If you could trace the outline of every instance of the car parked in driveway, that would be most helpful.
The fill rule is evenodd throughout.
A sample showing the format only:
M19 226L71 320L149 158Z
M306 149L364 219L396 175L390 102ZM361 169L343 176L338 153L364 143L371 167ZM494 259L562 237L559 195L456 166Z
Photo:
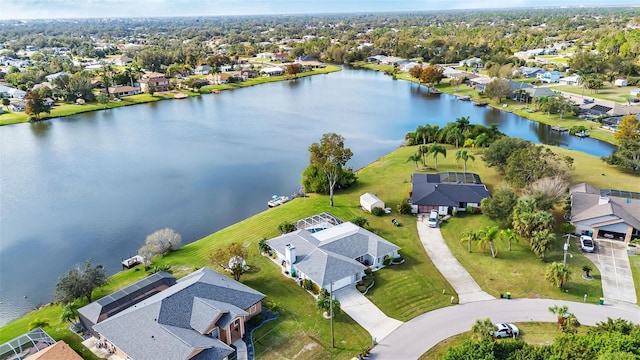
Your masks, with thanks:
M519 334L519 330L514 324L506 323L497 323L496 325L495 323L496 329L491 335L496 338L517 337Z
M595 243L591 237L586 235L581 235L580 238L581 249L586 252L592 253L595 249Z
M439 220L439 216L437 211L431 211L430 215L428 219L428 226L434 228L438 226Z

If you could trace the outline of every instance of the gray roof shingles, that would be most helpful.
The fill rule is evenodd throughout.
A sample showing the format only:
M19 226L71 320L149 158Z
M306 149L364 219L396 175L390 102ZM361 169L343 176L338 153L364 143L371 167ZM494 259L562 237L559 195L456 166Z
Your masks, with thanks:
M246 286L208 268L203 268L179 280L177 284L126 310L94 326L95 330L135 360L170 359L185 359L197 350L214 348L218 350L206 352L210 355L227 352L220 359L231 353L232 349L217 339L198 333L206 326L204 321L196 320L197 329L192 329L192 318L202 316L215 316L216 312L211 310L211 306L229 314L229 309L240 315L246 315L243 309L250 307L263 299L264 295Z
M482 199L489 197L489 194L484 184L478 183L477 184L440 182L440 176L435 176L439 174L413 174L412 181L412 204L417 205L444 206L459 206L460 203L480 203Z

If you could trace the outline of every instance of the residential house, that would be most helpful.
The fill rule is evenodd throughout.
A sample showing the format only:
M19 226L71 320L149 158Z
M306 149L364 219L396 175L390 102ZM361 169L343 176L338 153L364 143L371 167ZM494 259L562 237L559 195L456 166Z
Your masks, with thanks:
M124 55L121 56L113 60L113 63L116 65L121 66L125 66L130 64L133 63L134 59L131 58Z
M240 73L240 75L243 81L244 81L251 78L256 78L260 75L259 74L257 71L251 70L242 70Z
M556 93L551 89L547 87L535 87L525 87L520 91L516 91L515 97L517 101L529 101L529 99L536 99L541 97L550 96L556 96Z
M468 78L468 82L470 86L474 87L477 91L484 91L487 85L496 79L485 76L477 76L479 77L472 78Z
M233 71L234 68L233 65L222 65L224 66L220 66L219 69L220 72L228 72Z
M387 58L386 57L385 55L374 55L376 56L371 56L367 58L367 62L372 63L380 63L383 58Z
M43 100L44 105L48 107L48 108L52 108L54 106L55 102L52 98L48 97L44 99Z
M264 53L260 53L256 54L256 57L259 58L265 58L270 59L274 54L271 52L262 52Z
M640 193L618 190L601 190L585 183L581 183L570 188L571 202L571 216L570 221L575 227L578 234L585 232L591 233L593 237L606 240L623 241L628 243L634 238L640 238Z
M399 256L400 247L367 230L352 223L338 220L332 224L325 222L282 235L267 241L268 246L276 253L276 261L282 264L291 275L298 278L300 283L305 279L311 280L321 288L329 289L331 285L334 290L353 285L363 277L365 269L370 266L376 270L384 266L385 257L395 258ZM315 216L325 216L334 217L329 214L321 214Z
M559 71L546 71L548 72L536 74L536 78L540 81L546 83L558 83L562 75Z
M82 357L77 354L70 346L63 341L56 341L41 328L35 328L27 333L19 336L3 344L0 344L0 359L35 360L82 360Z
M115 87L109 87L109 93L114 96L118 97L122 97L127 96L139 94L142 90L138 87L124 86L117 86Z
M267 67L260 70L260 73L264 76L272 77L273 76L280 76L284 74L284 70L282 68L278 67Z
M437 210L442 216L450 213L455 209L458 211L466 211L468 207L479 207L482 199L490 197L488 191L485 185L481 181L479 175L472 173L447 172L432 174L416 173L412 174L412 190L410 196L411 202L414 212L421 213L428 213L433 210Z
M459 62L459 66L461 67L466 66L466 67L479 68L483 67L483 63L481 59L476 57L471 57L473 58L466 59Z
M6 97L18 99L24 99L25 94L26 96L26 91L20 90L16 88L9 86L4 85L0 85L0 97Z
M405 62L408 61L402 58L391 56L385 56L381 58L379 62L382 64L392 65L397 66L395 65L400 65Z
M219 73L211 75L213 81L210 83L215 84L224 84L229 83L232 77L231 74L227 73Z
M70 76L72 75L64 71L61 71L59 72L45 76L46 80L50 82L59 77L64 76Z
M194 69L194 74L199 75L205 75L209 74L212 68L210 66L206 65L200 65Z
M280 53L275 53L271 56L271 60L274 61L283 61L288 59L289 55L287 52L282 52Z
M143 92L149 92L149 87L152 86L154 87L155 91L165 91L169 90L170 86L170 82L168 78L166 78L163 74L157 73L151 73L147 74L139 81L141 90Z
M537 67L533 67L521 66L517 71L521 73L522 75L523 76L528 78L532 77L536 77L538 73L544 73L545 71L544 69Z
M15 112L24 112L26 107L25 103L21 101L17 101L19 102L13 102L11 103L7 106L10 111Z
M235 350L230 346L237 341L241 341L246 332L246 322L262 311L261 303L265 295L224 275L205 267L186 276L168 288L93 326L93 329L107 345L115 348L115 354L123 359L144 360L169 359L176 360L198 359L217 360L227 359Z
M418 67L422 68L428 65L429 64L424 64L412 61L407 63L406 63L401 66L400 67L401 71L406 72L407 72L411 71L414 67L418 66Z
M573 76L569 76L561 78L558 80L559 84L566 85L579 85L581 80L581 79L580 75L571 75Z

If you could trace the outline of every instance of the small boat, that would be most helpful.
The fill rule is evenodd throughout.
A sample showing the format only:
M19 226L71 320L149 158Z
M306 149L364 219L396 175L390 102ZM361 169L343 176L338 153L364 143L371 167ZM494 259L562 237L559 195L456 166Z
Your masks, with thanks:
M183 93L179 93L174 96L175 99L183 99L188 97L188 95Z
M581 138L585 138L590 136L590 134L589 133L585 131L583 131L575 133L575 136L577 136Z
M554 131L560 132L564 132L569 131L567 130L569 129L558 126L551 126L551 130Z
M285 196L284 196L273 195L271 200L268 201L267 206L271 208L281 205L289 201L290 199L289 197Z
M476 100L471 101L473 102L474 106L486 106L487 104L487 102L486 101Z
M439 95L437 94L441 94L443 93L439 90L434 88L430 88L429 91L430 94Z
M471 96L465 95L459 95L457 96L458 100L466 101L470 101L471 100Z

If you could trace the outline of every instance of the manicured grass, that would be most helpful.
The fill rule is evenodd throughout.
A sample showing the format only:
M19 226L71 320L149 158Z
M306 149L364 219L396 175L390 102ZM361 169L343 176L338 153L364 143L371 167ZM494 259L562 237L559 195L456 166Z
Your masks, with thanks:
M542 345L551 344L557 336L561 334L555 323L543 322L528 322L524 323L514 323L520 331L519 338L529 344L538 345ZM464 333L453 336L441 342L421 356L419 360L436 360L441 358L445 355L449 348L460 345L465 340L472 337L473 333L469 331ZM589 326L581 326L577 332L582 335L588 331Z
M578 95L584 95L585 99L594 98L626 104L628 103L624 96L629 96L631 90L635 88L634 86L622 87L613 86L607 83L603 87L596 92L588 89L583 90L582 86L568 85L563 85L551 86L552 89L566 92Z
M366 216L371 230L402 247L401 253L406 259L405 263L375 272L376 284L367 296L389 316L405 321L427 311L449 305L449 296L442 295L442 288L450 295L453 290L432 264L419 241L413 216L397 214L396 206L407 197L411 187L411 173L415 171L414 163L407 161L408 156L416 151L418 147L401 147L357 172L359 179L354 187L336 194L334 207L329 207L327 196L311 195L263 212L219 231L156 260L155 264L171 264L177 276L182 276L196 269L211 264L207 256L216 249L238 241L249 248L248 262L257 271L243 275L242 282L266 294L268 300L275 301L281 308L281 318L255 331L257 356L268 359L297 357L302 359L351 358L372 341L366 332L345 315L338 315L336 323L336 350L330 347L329 322L323 319L312 298L292 281L281 275L280 267L256 252L259 239L278 236L277 225L285 221L292 221L325 211L329 212L347 221L356 216ZM459 242L459 234L466 229L476 229L490 223L483 215L454 218L442 228L452 250L485 290L495 295L510 290L514 297L548 297L579 300L586 290L590 295L590 299L598 299L600 292L590 288L600 286L597 279L586 286L579 282L581 265L586 259L576 252L569 263L575 274L569 285L570 293L563 293L546 285L539 274L544 265L522 244L516 244L510 253L502 245L499 258L493 260L487 252L467 254L465 246ZM593 186L605 188L613 184L629 184L626 190L639 191L640 186L632 175L620 172L601 162L597 157L561 149L552 149L573 155L575 159L574 182L585 181L593 177ZM59 321L60 307L48 306L11 323L0 330L0 343L25 333L27 323L37 318L47 318L55 330L54 337L67 339L76 350L82 349L78 338L65 329ZM490 191L502 181L502 176L494 169L484 166L479 149L469 149L477 155L477 160L467 162L468 171L478 173ZM359 196L365 192L375 193L393 210L393 214L379 217L363 212L359 207ZM113 275L109 286L94 292L95 299L142 278L147 275L139 267ZM463 163L455 161L454 148L448 145L448 158L439 157L438 171L462 171ZM594 175L588 170L595 167L601 172L606 170L608 176ZM560 254L557 247L548 257L557 261ZM390 221L393 216L404 225L395 228ZM427 162L429 170L435 162L430 157ZM522 281L525 277L536 280L529 283Z
M636 302L640 304L640 255L636 255L632 256L629 256L629 259L632 273L636 292Z

